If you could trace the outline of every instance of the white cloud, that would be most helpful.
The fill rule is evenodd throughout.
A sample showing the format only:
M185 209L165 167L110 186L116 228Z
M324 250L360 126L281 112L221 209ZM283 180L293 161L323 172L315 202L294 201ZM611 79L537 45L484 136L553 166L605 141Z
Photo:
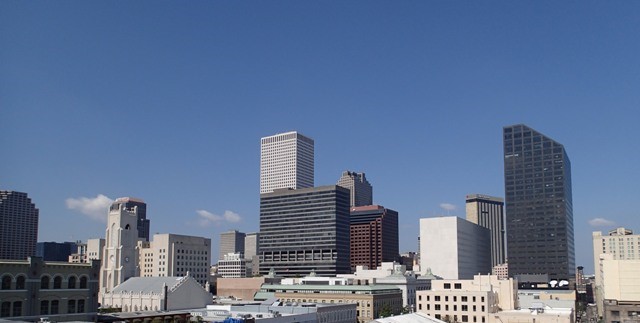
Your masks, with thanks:
M447 211L452 211L457 209L456 205L455 205L448 203L441 203L439 206L443 209Z
M75 210L85 215L94 220L97 220L102 222L106 222L107 218L108 208L113 202L113 200L106 196L99 193L95 198L79 197L81 198L69 198L65 200L66 205L68 209Z
M593 227L610 227L615 225L615 222L602 218L593 218L588 221L588 224Z
M241 221L241 216L233 211L227 210L221 215L215 214L205 210L196 210L196 213L201 217L200 222L201 225L208 225L212 223L216 224L221 222L225 222L234 223Z

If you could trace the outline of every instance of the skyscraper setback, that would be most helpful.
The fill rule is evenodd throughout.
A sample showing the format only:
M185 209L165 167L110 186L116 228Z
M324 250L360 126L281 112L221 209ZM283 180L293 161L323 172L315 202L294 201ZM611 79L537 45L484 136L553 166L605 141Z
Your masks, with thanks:
M349 171L344 171L341 177L338 181L337 185L344 187L350 190L350 206L353 207L364 206L373 204L372 193L372 187L370 183L366 179L365 173L360 173Z
M570 160L563 145L525 125L519 124L503 127L505 193L508 260L510 276L521 274L546 274L551 279L573 279L575 271L574 235L572 205L571 170Z
M276 189L283 188L291 188L296 189L314 187L314 140L294 131L261 138L260 186L260 194L269 193Z

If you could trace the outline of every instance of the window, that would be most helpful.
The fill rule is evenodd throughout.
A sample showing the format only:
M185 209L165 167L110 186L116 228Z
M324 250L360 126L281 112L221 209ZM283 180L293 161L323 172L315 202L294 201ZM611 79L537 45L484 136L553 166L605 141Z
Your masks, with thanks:
M440 301L441 300L440 296L435 296L434 300L435 298L435 301Z
M59 301L57 300L53 300L52 302L51 300L51 305L50 314L59 314Z
M11 289L11 277L12 276L6 275L2 277L1 285L1 289L3 290L7 290Z
M12 303L4 301L6 302L2 302L0 306L0 317L9 317L10 315L10 308L11 304Z
M41 284L40 289L49 289L50 280L48 276L43 276L41 279Z
M462 283L455 283L454 286L455 289L462 289L461 284Z
M461 296L461 301L463 302L467 302L468 301L468 297L466 296Z
M40 304L40 314L43 315L49 314L49 301L45 300L42 300Z
M420 304L422 303L418 304L418 310L422 310L422 304ZM427 305L428 307L428 304Z
M457 300L457 296L453 296L453 301L456 302Z
M87 278L88 277L84 276L80 278L80 288L82 289L86 289L87 287Z
M17 280L16 281L16 289L21 290L25 289L25 276L18 276Z
M441 311L441 305L439 304L435 304L435 310L439 311L440 309Z
M481 318L481 322L484 323L485 323L485 318L483 315Z
M57 275L54 279L53 288L56 289L61 289L62 283L62 277L58 276Z
M444 289L451 289L451 284L449 283L444 283Z
M462 322L468 322L468 316L466 315L462 315L461 318Z
M68 288L71 289L75 289L76 287L76 277L74 276L70 276L68 280Z
M75 313L76 311L76 301L74 300L68 300L67 309L67 313Z
M449 301L449 297L447 296L445 296L445 301L448 302Z
M481 302L485 302L485 298L483 295L481 298Z
M468 311L468 306L466 305L461 305L461 311Z
M22 316L22 301L15 301L17 302L13 302L13 311L12 316Z

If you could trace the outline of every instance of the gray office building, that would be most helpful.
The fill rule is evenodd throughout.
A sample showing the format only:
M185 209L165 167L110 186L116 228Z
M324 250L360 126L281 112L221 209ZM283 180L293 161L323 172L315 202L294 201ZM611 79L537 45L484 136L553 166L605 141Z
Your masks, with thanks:
M38 233L38 229L39 211L26 193L20 192L0 190L0 259L17 260L26 260L28 257L35 256Z
M503 128L505 192L508 264L510 277L529 274L546 276L550 279L564 279L573 280L575 273L574 235L572 205L571 168L570 161L563 145L527 126L519 124Z
M259 238L260 274L266 275L272 267L277 274L285 277L306 276L313 270L318 276L331 276L350 273L349 196L349 190L339 186L332 185L312 188L296 189L278 189L272 192L260 195L260 234Z
M350 206L353 207L364 206L373 204L372 193L372 187L366 178L365 173L360 173L349 171L344 171L342 175L337 184L342 187L346 188L350 190Z
M242 232L236 230L232 230L220 234L219 255L219 260L225 260L224 256L230 253L236 253L245 254L245 238L246 234Z
M491 266L493 267L500 264L504 264L506 260L506 233L503 209L504 203L502 198L495 197L477 194L471 194L466 196L466 219L471 222L479 225L490 230L491 240Z

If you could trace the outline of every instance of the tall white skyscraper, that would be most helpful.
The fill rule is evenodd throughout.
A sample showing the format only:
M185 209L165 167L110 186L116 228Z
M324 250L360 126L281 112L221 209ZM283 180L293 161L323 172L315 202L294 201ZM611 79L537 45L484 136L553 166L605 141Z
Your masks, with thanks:
M314 187L314 140L294 131L261 138L260 190L260 194L273 192L273 190L281 188L291 188L296 189Z

